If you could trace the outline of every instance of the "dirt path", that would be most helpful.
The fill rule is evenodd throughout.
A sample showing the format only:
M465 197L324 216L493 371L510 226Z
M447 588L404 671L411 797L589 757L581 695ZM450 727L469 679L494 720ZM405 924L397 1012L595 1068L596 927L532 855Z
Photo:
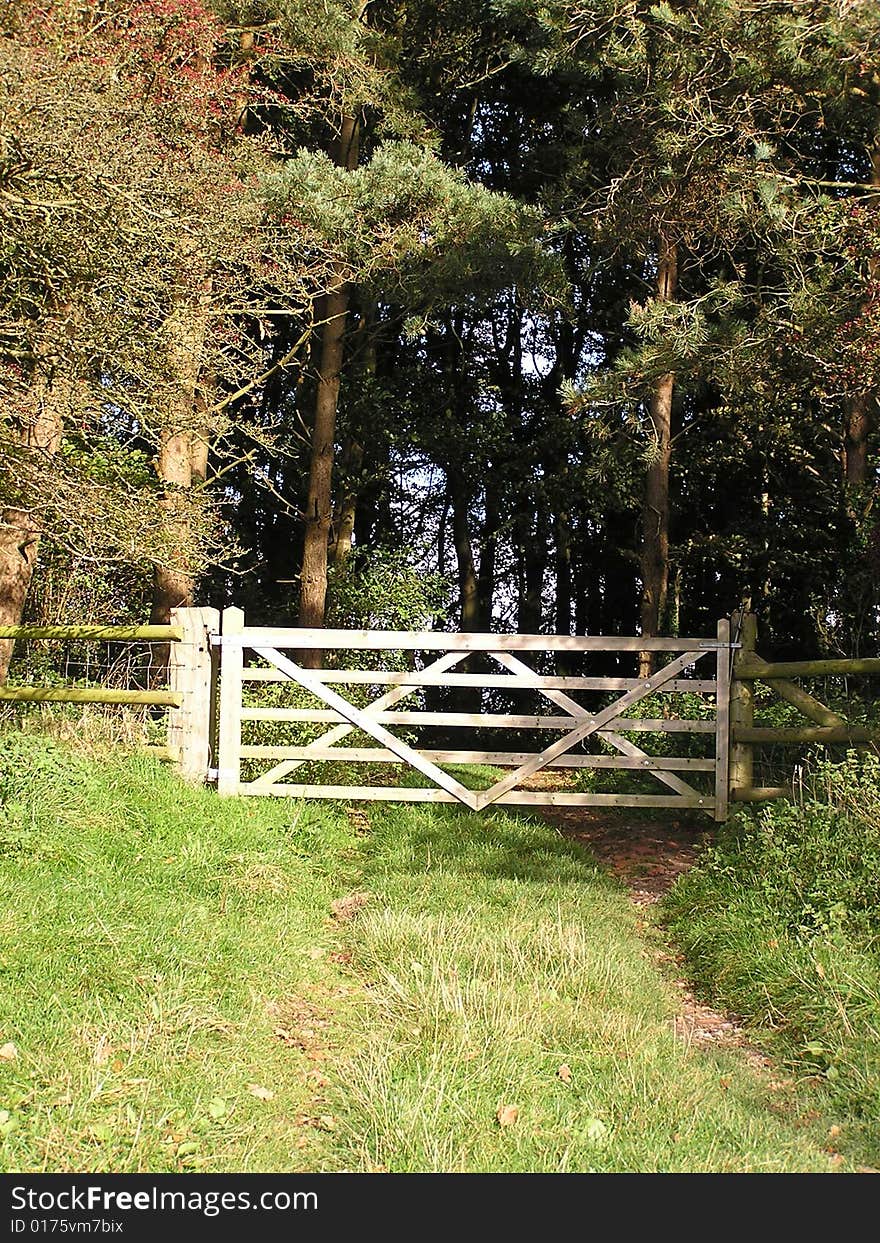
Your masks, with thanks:
M704 847L713 839L714 827L705 817L651 820L577 807L547 808L541 810L543 818L560 828L566 836L583 843L599 861L626 885L636 907L648 908L658 902L680 875L691 867ZM735 1047L741 1049L754 1064L769 1066L771 1061L749 1044L742 1024L733 1016L719 1012L699 1002L680 973L680 958L657 947L655 956L681 995L681 1012L676 1018L676 1030L683 1040L705 1047Z

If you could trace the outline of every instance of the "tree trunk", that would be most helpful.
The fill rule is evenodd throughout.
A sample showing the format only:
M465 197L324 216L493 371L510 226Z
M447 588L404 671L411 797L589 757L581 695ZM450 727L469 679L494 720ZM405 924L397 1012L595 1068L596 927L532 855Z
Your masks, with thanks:
M0 511L0 625L17 625L21 622L37 559L41 535L41 526L37 517L23 508L9 507ZM70 401L70 386L63 382L41 383L34 386L35 411L32 419L22 426L19 434L20 444L25 452L51 459L57 453L62 435L64 405ZM0 687L5 683L13 649L13 641L1 640L0 645Z
M364 458L364 447L359 429L350 430L344 439L341 458L342 474L341 485L334 512L328 552L329 561L335 566L342 566L350 554L354 538L357 509L362 481ZM375 382L377 369L376 318L374 306L362 314L357 336L364 338L360 348L362 360L358 369L358 376L365 382Z
M641 632L644 637L656 637L665 614L668 587L669 519L669 475L671 456L671 419L675 375L668 372L657 379L650 401L649 409L655 440L655 455L646 473L642 513L642 544L640 560L642 581L640 605ZM675 245L664 238L660 242L656 294L659 301L670 301L674 299L677 280L677 255ZM654 653L642 650L639 657L639 677L649 677L654 667Z
M573 614L573 600L574 594L570 514L563 510L554 515L555 607L554 625L557 634L566 635L571 633ZM560 651L556 653L555 664L557 674L561 676L573 675L577 661L575 654Z
M480 620L477 628L487 633L491 632L495 591L497 548L497 536L500 518L499 509L498 472L489 467L485 491L485 503L477 586Z
M846 406L844 418L844 433L843 456L844 479L848 489L858 491L864 488L868 481L868 443L877 413L877 395L873 393L861 393L850 399ZM880 133L877 134L871 154L872 172L872 185L880 189ZM872 277L880 277L880 260L875 256L868 261Z
M162 432L156 460L156 470L161 482L169 487L161 503L165 518L166 535L177 556L154 566L153 596L150 620L152 624L169 624L171 609L192 606L194 595L194 582L186 554L187 527L184 502L180 492L191 487L193 478L192 443L190 429L174 430L165 428Z
M447 476L451 501L453 542L457 560L460 609L459 630L466 632L480 632L482 615L478 581L473 555L469 526L469 493L463 477L458 471L450 471ZM482 696L479 688L465 688L454 691L452 696L455 709L460 712L480 713ZM458 667L458 671L465 673L476 673L481 659L472 653Z
M346 476L345 483L333 520L331 541L329 546L328 555L330 562L335 566L342 566L351 552L354 534L358 497L357 480L362 468L364 453L363 446L356 440L349 438L343 447L342 464Z
M162 504L166 553L162 561L155 562L151 614L152 624L168 624L172 608L192 606L194 599L194 569L190 552L186 493L194 484L203 483L207 473L208 434L206 428L199 426L198 389L207 332L208 310L212 288L211 278L206 276L201 281L197 296L183 292L165 323L169 386L166 406L168 417L160 432L155 467L159 480L166 486ZM167 664L168 649L160 646L153 653L155 670Z
M478 632L481 624L481 609L477 575L474 562L468 521L469 499L462 477L455 472L449 475L449 484L452 502L452 520L453 540L457 559L460 606L460 630L468 632Z
M308 488L305 510L305 527L299 603L299 625L303 627L322 627L324 623L327 587L328 547L332 516L332 489L335 429L351 287L345 278L343 264L337 263L334 278L324 301L322 317L324 321L318 369ZM353 117L346 117L343 121L336 157L338 166L351 170L358 165L358 121ZM302 663L309 668L320 667L321 651L314 649L300 654Z
M522 544L522 566L517 621L518 632L525 634L540 634L543 628L543 589L549 554L547 536L547 515L540 505L532 522L521 505L520 537Z

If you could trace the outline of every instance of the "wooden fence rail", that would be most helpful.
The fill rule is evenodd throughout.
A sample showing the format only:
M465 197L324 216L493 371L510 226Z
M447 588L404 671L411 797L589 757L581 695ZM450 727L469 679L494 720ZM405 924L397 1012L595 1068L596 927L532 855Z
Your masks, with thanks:
M132 706L165 706L172 709L168 717L165 754L188 779L202 781L206 779L212 760L213 713L215 670L209 636L219 628L219 612L213 609L178 609L172 611L171 625L104 626L100 625L0 626L0 639L19 641L107 642L169 644L168 686L161 689L129 689L106 687L70 687L0 686L0 702L98 704Z
M757 652L757 619L753 613L734 614L734 626L740 633L740 645L734 660L731 702L730 797L733 802L756 802L791 796L791 787L755 787L754 782L754 746L762 744L780 745L831 744L862 745L880 742L880 730L850 725L846 720L790 679L798 677L817 678L829 676L867 676L880 674L880 658L847 659L841 658L783 662L766 661ZM798 727L773 727L754 724L755 705L754 682L763 681L777 696L797 709L812 724Z

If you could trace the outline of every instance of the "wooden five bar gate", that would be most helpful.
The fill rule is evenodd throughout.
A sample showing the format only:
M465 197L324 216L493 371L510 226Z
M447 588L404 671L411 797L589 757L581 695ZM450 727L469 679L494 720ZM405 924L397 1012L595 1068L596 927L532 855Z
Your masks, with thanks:
M493 804L605 805L704 809L719 819L727 818L731 644L729 620L720 621L714 638L660 638L288 629L246 627L240 609L226 609L216 644L221 650L217 783L219 792L316 798L459 802L477 812ZM409 710L394 710L397 703L430 686L536 692L565 715ZM647 679L545 675L526 663L518 654L551 653L639 652L647 650L671 658ZM560 733L558 740L535 752L426 748L401 740L387 726L465 730L501 729ZM546 768L634 769L651 774L672 793L640 794L562 792L521 789L522 783ZM308 761L357 763L402 763L423 774L430 786L339 785L288 781L291 774ZM429 663L420 669L306 668L289 654L315 649L346 654L388 652L430 653ZM627 711L649 696L684 690L712 696L716 706L714 721L626 717ZM714 735L713 758L651 756L623 734L645 731L698 732ZM322 723L331 727L314 740L300 745L242 743L242 722ZM245 706L241 692L248 682L293 682L314 697L316 707ZM512 769L484 790L469 790L440 765L483 765ZM332 686L390 686L366 707L357 707ZM589 710L571 696L580 692L624 692L599 710ZM490 659L501 673L450 672L477 652ZM572 754L573 747L593 735L614 747L616 755ZM696 788L677 773L712 773L712 793ZM355 730L369 736L376 746L343 747L339 744ZM243 781L242 761L252 766L258 761L273 761L268 769ZM263 659L264 666L245 665L245 652ZM687 672L706 673L705 677L684 677Z
M147 688L0 686L0 701L116 704L167 711L167 746L159 749L189 780L216 780L220 794L258 794L310 798L459 802L477 812L494 804L698 808L724 821L730 801L754 801L791 796L791 786L754 786L754 747L767 744L800 747L809 744L879 747L880 730L851 724L797 684L795 678L880 675L880 658L770 662L756 653L756 617L746 614L720 620L712 638L662 638L247 628L241 609L175 609L169 626L0 626L0 639L163 644L169 649L167 686ZM667 789L649 793L605 793L522 788L541 772L564 769L619 769L646 773ZM533 666L545 654L631 653L653 651L659 667L650 678L549 674ZM409 698L432 689L436 692L531 692L552 707L541 712L431 710ZM352 765L405 766L427 779L427 786L324 783L321 765L343 763L347 779ZM648 697L679 692L708 697L706 719L626 715ZM759 682L797 710L810 724L784 728L755 724L755 682ZM690 733L710 735L703 755L651 755L632 739L647 730L679 738ZM477 749L482 731L513 731L519 748L523 734L560 735L540 749ZM469 789L447 768L472 764L507 770L484 790ZM423 733L439 727L455 737L464 730L469 747L428 747ZM259 684L285 683L296 690L297 706L270 703ZM271 730L296 725L301 737L285 742L260 740L261 721ZM590 709L573 696L586 693L615 697L598 709ZM316 650L330 657L315 670L302 664L302 652ZM591 737L607 745L604 755L575 749ZM341 745L356 732L374 745ZM301 726L319 734L304 742ZM404 727L408 737L400 737L387 727ZM482 671L470 671L473 660L481 661ZM242 726L258 739L245 741ZM384 667L364 667L363 658Z

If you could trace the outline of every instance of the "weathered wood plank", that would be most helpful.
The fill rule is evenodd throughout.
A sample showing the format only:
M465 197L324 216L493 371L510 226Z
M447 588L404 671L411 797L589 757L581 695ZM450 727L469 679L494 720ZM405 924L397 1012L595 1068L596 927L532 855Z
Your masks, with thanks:
M456 798L466 806L474 810L476 803L474 795L457 781L431 762L426 760L415 751L377 723L375 716L356 708L313 677L311 671L304 669L272 648L259 647L255 649L263 659L275 665L324 701L350 723L373 737Z
M617 733L610 731L600 731L604 740L614 746L625 755L646 764L649 758L644 751ZM582 720L587 719L590 715L589 711L568 696L555 690L543 690L543 694L551 702L569 712L575 719ZM493 654L493 659L516 675L528 671L528 667L521 660L509 653ZM680 794L698 794L694 789L678 778L662 771L654 770L659 780ZM629 690L645 686L642 679L633 679ZM662 685L670 685L668 681Z
M240 786L241 708L241 675L243 663L243 648L229 643L221 648L220 705L218 749L218 793L222 795L238 794ZM234 607L223 610L222 619L223 634L230 635L240 632L244 623L243 611Z
M611 731L601 730L600 736L619 750L632 762L632 766L646 772L652 772L657 779L680 794L702 799L702 795L690 785L666 770L666 766L655 765L651 756L642 749L618 733ZM712 770L715 766L714 761L707 761ZM681 766L676 764L669 767L677 769ZM621 763L619 767L630 767Z
M647 650L673 653L692 650L713 650L718 642L715 638L642 638L638 637L534 635L439 632L412 632L294 628L249 627L240 635L223 636L223 645L232 643L254 648L269 647L277 649L408 650L517 651L634 651Z
M743 664L742 669L737 671L737 676L746 679L772 680L777 678L788 679L799 677L812 677L870 675L880 674L880 658L847 659L841 658L786 662L766 662L756 657Z
M738 727L733 732L734 741L738 742L791 744L814 743L867 743L880 741L880 730L861 727L849 726L845 729L816 727L779 728L771 727Z
M370 704L366 710L372 715L390 707L413 694L416 688L403 685L392 689ZM328 731L309 744L309 748L333 744L349 735L355 727L345 722ZM425 672L438 672L453 667L465 658L465 654L452 652L441 656L428 667ZM286 771L290 771L299 765L294 763ZM338 719L331 714L330 719Z
M309 746L259 745L244 744L241 748L242 758L255 758L306 761L340 761L358 763L383 763L404 764L404 760L383 747L323 747L313 749ZM715 760L689 757L652 757L640 751L640 756L608 755L563 755L548 764L548 768L587 768L606 769L715 771ZM430 749L417 747L419 753L435 762L453 764L478 764L499 767L518 766L530 758L532 752L506 752Z
M691 650L682 654L662 669L643 681L640 687L626 693L613 703L586 720L582 720L575 728L514 771L501 779L478 796L477 809L481 810L509 791L523 780L538 771L550 760L568 750L578 742L610 723L616 714L632 706L653 692L656 688L672 678L685 667L694 663L707 652Z
M0 639L29 640L73 640L166 642L184 639L182 628L172 625L107 626L95 625L70 625L42 626L30 625L8 626L0 626Z
M404 724L416 726L443 726L493 728L514 728L530 730L552 730L569 728L575 718L508 714L481 714L408 711L374 711L370 710L371 718L384 724ZM715 722L658 718L645 718L631 719L616 717L609 724L609 728L631 732L664 732L715 733ZM242 711L242 720L251 721L261 720L322 723L339 721L342 714L326 709L302 709L245 707Z
M717 637L720 645L716 655L717 700L716 705L716 742L715 796L714 817L717 822L725 822L728 817L730 740L730 691L731 653L729 648L730 632L730 622L726 617L717 622Z
M246 783L241 792L309 799L330 799L348 802L359 801L423 802L454 803L459 801L447 791L435 788L384 787L378 786L357 787L327 785L278 784L265 788ZM514 790L492 801L504 805L542 806L547 805L564 806L697 808L693 799L675 795L586 794L566 792L542 792Z
M741 648L735 655L730 700L730 718L731 744L729 758L728 789L750 788L753 784L754 756L752 747L738 738L738 731L742 728L752 727L754 717L755 698L753 682L740 679L739 672L752 657L757 639L757 618L753 613L734 613L734 620L739 624Z
M184 700L181 692L164 690L130 690L95 687L83 688L68 688L14 687L6 686L0 689L0 700L20 702L55 702L133 705L163 705L178 708Z
M389 685L414 687L439 686L514 690L527 689L541 690L548 689L575 691L601 691L630 690L639 684L639 678L621 678L523 675L453 674L432 674L425 670L406 671L336 670L323 669L314 671L321 682L328 684ZM664 686L661 693L680 692L713 695L717 686L714 679L676 679ZM242 681L252 683L281 683L291 680L277 670L249 667L244 670Z
M184 635L183 640L171 645L169 664L169 687L183 695L181 706L169 716L167 733L168 747L178 755L177 766L179 771L187 780L205 782L211 762L212 742L211 730L212 720L213 664L209 636L219 629L220 615L218 610L211 608L181 608L172 610L172 622Z

